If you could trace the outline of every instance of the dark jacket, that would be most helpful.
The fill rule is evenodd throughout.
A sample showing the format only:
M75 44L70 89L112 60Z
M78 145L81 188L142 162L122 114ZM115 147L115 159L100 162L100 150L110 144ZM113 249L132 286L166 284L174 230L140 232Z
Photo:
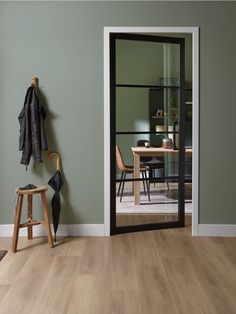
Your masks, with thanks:
M47 142L44 129L44 121L46 117L46 111L44 107L39 104L39 99L37 90L33 87L29 87L26 94L25 99L24 105L18 118L20 123L20 128L19 149L22 153L21 164L25 165L29 165L31 155L33 155L35 162L42 162L41 155L41 150L43 149L47 150L48 148Z

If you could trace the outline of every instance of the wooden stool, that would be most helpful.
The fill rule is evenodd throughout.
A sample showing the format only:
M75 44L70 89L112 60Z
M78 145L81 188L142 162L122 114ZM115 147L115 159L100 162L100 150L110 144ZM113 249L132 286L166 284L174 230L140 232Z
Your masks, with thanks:
M22 190L18 189L16 193L18 194L18 197L16 209L16 214L14 228L14 232L12 242L12 252L16 253L17 249L17 246L19 233L19 229L22 228L27 227L28 229L28 238L30 241L33 237L33 226L35 225L44 224L46 229L48 240L49 246L53 248L53 241L52 237L50 224L46 196L47 187L43 186L36 187L38 188L27 190ZM42 194L41 195L43 212L44 220L41 221L37 220L33 220L32 204L33 198L33 194L37 194L38 193ZM22 224L20 222L22 210L22 206L23 200L24 195L27 195L27 203L28 207L27 222Z

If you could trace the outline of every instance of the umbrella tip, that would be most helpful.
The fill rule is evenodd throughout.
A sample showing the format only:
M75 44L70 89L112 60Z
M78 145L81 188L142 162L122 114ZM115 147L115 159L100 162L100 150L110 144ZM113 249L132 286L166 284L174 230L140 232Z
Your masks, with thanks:
M56 239L56 234L54 237L54 242L58 241Z

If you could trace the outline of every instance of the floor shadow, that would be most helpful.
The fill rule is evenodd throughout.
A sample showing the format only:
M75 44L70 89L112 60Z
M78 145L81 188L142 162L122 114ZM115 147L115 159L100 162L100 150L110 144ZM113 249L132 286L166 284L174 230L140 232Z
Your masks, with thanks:
M56 243L55 241L54 243L54 247L64 245L70 242L72 242L77 238L73 237L69 237L71 236L65 237L58 236L57 239Z

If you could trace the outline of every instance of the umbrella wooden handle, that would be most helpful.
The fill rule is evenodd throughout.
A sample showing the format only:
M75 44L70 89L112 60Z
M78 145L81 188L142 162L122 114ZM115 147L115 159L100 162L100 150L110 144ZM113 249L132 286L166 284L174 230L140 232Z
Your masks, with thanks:
M61 158L59 153L57 152L50 152L52 153L48 153L48 160L51 160L54 156L56 159L56 169L59 170L61 169L60 164L60 162Z

